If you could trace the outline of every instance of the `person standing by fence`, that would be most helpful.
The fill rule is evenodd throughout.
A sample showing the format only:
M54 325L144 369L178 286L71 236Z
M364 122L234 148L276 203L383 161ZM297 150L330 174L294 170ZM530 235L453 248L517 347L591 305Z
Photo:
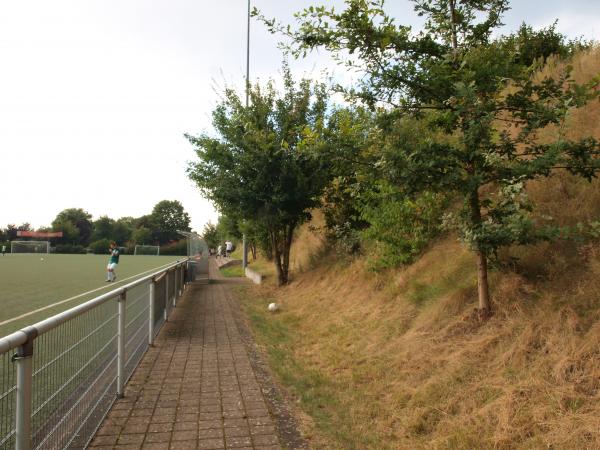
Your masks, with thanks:
M115 241L111 241L110 246L110 254L111 254L107 268L107 277L106 282L113 282L117 279L115 271L119 261L120 253Z

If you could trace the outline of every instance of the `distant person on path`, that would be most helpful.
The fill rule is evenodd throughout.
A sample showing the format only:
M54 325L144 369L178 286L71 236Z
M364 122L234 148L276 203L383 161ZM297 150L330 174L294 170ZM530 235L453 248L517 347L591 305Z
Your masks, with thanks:
M233 250L233 243L230 241L226 241L225 243L226 247L226 251L225 256L228 257Z
M2 245L2 254L4 257L6 250L6 245Z
M219 245L217 248L217 257L223 256L222 255L222 245Z
M110 258L107 267L107 277L106 282L113 282L117 279L116 275L115 270L118 264L120 252L115 242L111 240L110 247Z

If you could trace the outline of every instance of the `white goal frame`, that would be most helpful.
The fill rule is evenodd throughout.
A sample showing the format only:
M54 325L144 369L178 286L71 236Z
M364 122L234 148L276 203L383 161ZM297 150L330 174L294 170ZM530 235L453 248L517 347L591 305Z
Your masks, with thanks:
M135 245L134 251L134 255L140 255L159 256L160 254L160 246L152 245ZM138 252L138 248L156 249L156 254L152 253L140 253Z
M50 253L50 241L20 241L12 240L11 243L11 253ZM31 248L34 247L33 251L29 251L26 249L23 251L15 251L15 244L22 246ZM40 247L41 251L35 251L36 247Z

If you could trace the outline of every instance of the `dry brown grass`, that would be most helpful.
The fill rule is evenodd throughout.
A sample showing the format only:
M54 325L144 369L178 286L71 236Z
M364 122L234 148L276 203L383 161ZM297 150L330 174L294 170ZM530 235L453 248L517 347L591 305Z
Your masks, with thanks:
M485 324L475 321L471 313L476 303L475 275L470 255L454 239L447 239L434 247L413 266L387 276L369 273L360 260L344 267L326 264L298 276L291 285L281 290L268 292L282 305L283 312L272 319L289 328L293 359L301 366L313 371L333 385L338 408L347 414L334 425L345 432L347 443L319 432L319 423L307 427L318 448L349 448L348 443L368 436L373 448L600 448L600 319L597 308L600 267L600 249L588 261L585 271L578 270L560 275L563 291L550 290L543 281L533 283L514 273L493 273L495 316ZM582 312L595 307L593 322ZM428 289L427 300L420 298L422 289Z
M277 290L270 286L259 287L250 295L258 299L268 297L283 305L278 315L264 316L263 326L276 328L287 344L273 347L283 353L278 361L293 361L293 368L313 384L287 382L292 394L299 398L307 388L330 397L305 417L305 429L315 448L440 449L492 448L499 449L600 449L600 244L557 243L510 251L519 258L515 271L493 271L491 277L494 317L482 324L472 314L477 301L476 280L472 255L451 236L437 242L412 266L382 274L369 273L362 260L338 265L330 255L314 268L310 256L321 249L322 241L305 227L298 237L294 257L296 273L290 286ZM600 183L587 183L563 173L529 185L529 190L540 214L553 216L559 225L569 225L600 218ZM567 135L571 137L595 136L600 139L600 104L595 103L571 114ZM600 72L600 50L575 58L575 78L580 80ZM547 130L542 139L551 137L555 130Z

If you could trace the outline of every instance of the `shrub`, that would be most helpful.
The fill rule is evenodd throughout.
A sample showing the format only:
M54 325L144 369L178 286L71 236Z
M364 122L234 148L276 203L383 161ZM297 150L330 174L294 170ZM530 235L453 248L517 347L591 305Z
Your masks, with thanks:
M92 253L97 254L107 254L109 251L110 241L107 239L100 239L90 244L89 247Z
M438 194L426 193L414 198L403 197L392 187L384 184L379 191L371 193L367 202L361 206L362 217L371 225L360 234L365 239L376 242L379 250L377 257L371 260L371 268L376 270L411 263L414 259L424 248L431 238L439 233L445 207L447 202L443 196Z
M160 255L176 255L187 256L187 243L185 239L182 240L170 243L166 245L160 247Z
M84 254L86 253L86 249L81 245L61 244L60 244L55 247L54 253L67 254Z

